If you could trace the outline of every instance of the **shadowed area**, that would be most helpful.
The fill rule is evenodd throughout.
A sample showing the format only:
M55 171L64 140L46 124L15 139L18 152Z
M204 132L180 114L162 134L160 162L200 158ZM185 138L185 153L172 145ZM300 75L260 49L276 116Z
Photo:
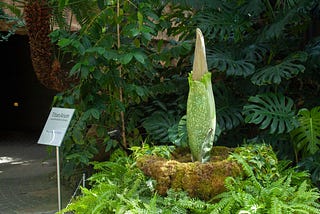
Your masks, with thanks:
M10 132L1 132L0 145L0 213L10 214L13 213L28 213L32 214L43 213L55 213L58 209L57 179L56 174L56 167L55 150L54 148L51 156L47 151L48 147L46 146L37 144L38 137L36 133ZM72 190L62 185L61 187L62 203L62 208L66 206L70 199L72 194Z

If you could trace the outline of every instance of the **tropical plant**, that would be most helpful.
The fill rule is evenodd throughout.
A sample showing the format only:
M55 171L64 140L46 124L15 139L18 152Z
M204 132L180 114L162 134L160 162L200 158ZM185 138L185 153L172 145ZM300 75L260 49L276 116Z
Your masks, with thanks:
M211 73L208 72L205 51L204 39L201 30L197 28L195 50L193 66L193 70L189 77L189 92L187 104L187 124L188 141L193 159L195 161L199 161L203 163L209 160L215 134L216 124L216 112L211 80Z
M314 184L319 188L320 188L320 153L319 151L313 155L309 156L308 156L300 161L298 165L299 169L307 171L311 174L311 178Z
M312 108L309 112L309 110L304 108L299 110L298 114L299 126L294 130L291 133L292 138L294 142L295 148L296 153L302 153L302 157L313 155L319 151L320 147L320 106Z
M314 34L307 34L313 27L312 17L316 17L319 10L319 3L315 1L264 1L260 0L252 1L205 1L200 3L195 1L173 1L173 7L175 12L162 17L175 21L175 26L167 30L170 35L179 35L181 39L188 39L193 37L193 28L200 28L203 32L206 39L207 59L208 67L213 77L213 89L215 96L217 116L217 127L220 132L220 136L217 140L217 144L233 144L229 141L234 141L234 145L239 144L243 138L259 138L269 142L281 151L287 151L286 147L293 145L281 142L290 142L290 132L299 125L296 117L297 109L305 105L320 103L313 97L319 95L318 75L315 69L319 67L316 60L319 55L319 38ZM315 93L310 93L309 87L315 88ZM182 10L186 16L180 16Z
M179 77L177 69L183 65L172 66L169 61L175 59L179 62L185 59L177 58L189 53L191 46L189 41L183 41L169 44L171 49L164 47L169 40L165 38L155 38L162 28L161 15L164 8L163 4L151 1L130 1L114 2L98 1L91 4L91 10L96 12L85 17L79 16L82 8L74 8L82 29L76 33L68 32L63 27L51 33L52 42L56 43L67 59L71 58L74 64L70 71L70 75L78 77L80 81L78 85L71 89L59 94L55 98L53 105L76 108L77 112L71 125L63 146L64 167L69 171L88 164L100 150L105 151L105 159L116 148L121 148L128 151L129 148L143 142L142 136L146 129L157 142L164 143L168 141L167 134L168 129L179 120L179 116L174 116L176 111L172 111L166 115L165 111L170 108L161 113L157 112L153 109L155 103L162 103L161 99L171 96L172 100L179 95L187 82L185 78ZM63 7L76 7L75 2L70 1ZM156 127L166 126L164 133ZM153 136L150 132L158 130ZM157 123L153 123L153 119L157 119Z
M188 73L191 69L192 55L191 51L194 38L194 29L200 28L206 39L206 50L208 69L212 76L212 87L215 95L217 118L217 144L240 145L243 139L260 139L271 144L280 151L289 151L288 147L292 147L290 132L297 127L295 116L300 108L312 108L320 105L318 97L320 92L319 75L320 38L316 30L320 8L318 0L286 1L277 0L231 1L218 0L213 2L208 0L200 1L191 0L159 1L105 1L49 0L49 5L60 28L51 33L50 37L59 56L60 64L70 66L68 75L79 77L79 82L72 88L57 95L53 105L75 108L77 111L63 147L64 166L71 170L80 163L87 164L98 151L98 142L103 144L103 149L109 151L117 147L126 149L132 145L140 144L146 138L158 144L173 142L179 145L186 129L182 126L178 129L182 117L186 114L187 80ZM82 28L77 32L71 32L64 11L70 9ZM156 107L155 103L165 103L166 109ZM163 119L161 123L151 122L159 117ZM164 37L157 36L159 32L167 32ZM88 135L88 131L94 131L95 135ZM53 67L44 64L48 69Z

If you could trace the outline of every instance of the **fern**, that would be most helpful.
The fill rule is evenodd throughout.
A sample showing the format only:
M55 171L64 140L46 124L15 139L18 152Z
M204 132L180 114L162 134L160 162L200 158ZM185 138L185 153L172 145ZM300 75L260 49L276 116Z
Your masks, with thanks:
M300 126L291 132L291 136L296 148L297 152L298 152L302 151L303 155L304 156L308 155L312 155L319 151L320 141L320 106L316 107L315 107L310 111L307 109L300 109L298 113L298 119L300 123Z
M269 128L271 134L276 133L280 134L281 133L286 133L291 131L297 126L297 122L295 118L294 105L293 101L291 99L280 94L266 93L268 94L257 95L249 98L249 104L244 106L244 114L246 115L245 122L248 123L252 123L260 125L260 129L264 129Z
M254 84L258 85L275 84L280 84L283 78L284 79L289 79L302 72L306 69L305 68L302 64L298 64L295 62L302 63L300 62L305 62L307 58L307 54L304 52L298 52L287 57L284 61L279 64L274 66L270 66L266 68L263 68L259 70L252 76L251 80Z
M269 147L265 145L249 145L238 149L230 157L240 163L248 177L229 178L225 179L227 191L217 196L215 199L220 199L212 213L292 213L316 213L320 212L320 205L318 201L320 197L320 193L318 189L311 187L305 178L305 173L296 172L291 168L285 169L281 166L278 167L277 160L274 164L275 153L269 151ZM261 168L268 170L261 172L254 169L257 167L257 159L262 159L260 158L265 157L264 167ZM263 157L256 156L256 151L260 151L257 153ZM252 155L247 151L253 149ZM279 176L275 177L269 174L276 174ZM271 169L268 165L274 166ZM298 178L298 182L294 180Z

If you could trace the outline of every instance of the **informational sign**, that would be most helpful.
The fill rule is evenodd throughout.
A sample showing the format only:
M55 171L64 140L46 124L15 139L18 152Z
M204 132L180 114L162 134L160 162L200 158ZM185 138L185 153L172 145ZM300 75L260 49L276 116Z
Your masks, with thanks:
M55 146L59 147L60 146L62 142L69 125L72 117L75 110L74 109L64 108L58 108L54 107L51 111L45 125L38 141L38 144L42 144L46 145Z

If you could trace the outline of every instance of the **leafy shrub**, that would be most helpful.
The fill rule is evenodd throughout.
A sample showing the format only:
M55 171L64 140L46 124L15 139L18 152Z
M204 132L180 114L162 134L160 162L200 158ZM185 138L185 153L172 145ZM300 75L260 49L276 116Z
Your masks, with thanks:
M319 190L310 186L309 174L305 172L298 172L293 168L286 168L287 164L278 163L277 159L270 146L262 145L251 145L240 147L231 157L239 162L242 166L247 176L244 178L234 178L230 177L226 179L226 183L227 191L217 196L216 199L220 199L212 213L287 213L318 213L320 210L320 206L319 202L320 194Z

